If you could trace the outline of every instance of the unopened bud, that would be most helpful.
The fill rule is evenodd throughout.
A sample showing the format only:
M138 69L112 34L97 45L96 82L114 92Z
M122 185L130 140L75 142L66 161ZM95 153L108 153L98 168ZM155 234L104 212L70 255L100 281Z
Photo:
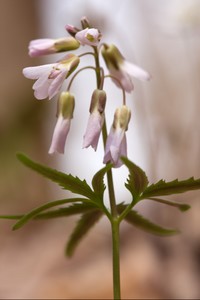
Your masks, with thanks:
M76 33L81 30L72 25L68 24L65 26L66 31L72 36L75 37Z
M84 29L92 27L91 26L89 22L89 21L86 16L85 16L81 18L81 22L83 30Z

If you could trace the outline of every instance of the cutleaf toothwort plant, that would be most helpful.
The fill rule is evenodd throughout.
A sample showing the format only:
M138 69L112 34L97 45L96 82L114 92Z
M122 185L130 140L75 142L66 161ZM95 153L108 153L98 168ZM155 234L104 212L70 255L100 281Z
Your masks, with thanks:
M24 68L23 73L26 78L36 80L33 86L34 94L37 99L52 98L58 94L57 120L49 150L50 154L57 152L64 153L66 140L69 132L75 106L75 97L70 90L74 80L80 72L90 68L96 76L96 82L89 107L89 117L83 137L83 148L91 147L96 151L101 133L105 152L102 161L105 165L94 174L90 185L85 181L71 175L63 173L33 161L23 154L19 153L17 157L23 164L60 185L64 189L76 194L73 198L68 198L49 202L23 215L5 215L0 217L18 220L12 229L17 230L31 220L37 220L64 217L80 214L80 218L66 246L66 255L71 256L74 252L79 242L102 216L106 216L111 223L113 259L113 289L114 299L120 299L120 259L119 250L120 246L119 227L123 220L153 234L165 236L176 234L178 230L167 228L163 228L140 215L135 209L135 205L142 200L147 199L175 207L182 211L188 210L191 206L171 201L162 196L181 193L192 190L200 189L200 179L189 178L183 181L176 180L168 182L161 180L154 184L150 184L144 171L127 158L127 146L126 133L131 117L131 111L126 102L126 92L131 93L134 87L132 77L146 81L151 77L148 73L139 67L127 61L116 46L112 44L100 43L103 34L97 29L92 27L87 18L83 17L81 21L81 29L71 25L65 25L70 36L58 39L40 39L29 42L29 55L32 57L75 50L86 45L91 47L91 51L77 55L69 53L56 62L44 65ZM105 78L110 78L116 86L122 90L122 105L116 108L112 125L108 135L105 116L106 102L106 93L103 88ZM123 164L127 167L129 174L124 186L130 192L132 200L128 204L124 202L117 204L112 174L112 168L119 168ZM86 55L90 55L93 64L77 69L81 58ZM108 187L109 207L105 206L104 191ZM104 60L108 70L107 76L100 62L100 54ZM68 78L68 88L60 93L63 83ZM105 175L107 179L107 186L104 179Z

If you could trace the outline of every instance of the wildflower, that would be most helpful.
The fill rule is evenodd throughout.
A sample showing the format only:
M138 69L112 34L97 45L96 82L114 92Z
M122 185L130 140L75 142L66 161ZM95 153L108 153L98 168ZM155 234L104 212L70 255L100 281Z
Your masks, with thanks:
M120 159L121 156L127 156L127 145L125 132L127 131L129 120L130 122L131 113L127 106L123 105L123 106L119 108L115 111L114 120L109 134L106 143L104 159L104 163L112 162L116 168L121 166L122 165L122 161Z
M62 92L59 98L58 107L58 117L56 125L54 131L51 144L49 151L49 154L52 154L56 152L60 153L64 153L65 144L66 142L66 138L67 138L71 123L71 119L73 118L73 114L75 103L73 95L68 92Z
M130 93L134 88L131 78L132 77L134 77L141 80L146 81L150 79L150 75L148 73L138 66L126 61L116 46L112 45L108 46L109 45L104 44L102 48L102 54L106 64L109 70L111 75L117 79L116 81L112 78L115 83L119 88L120 86L119 81L126 92Z
M105 117L104 112L106 101L106 93L102 90L100 90L96 89L93 93L90 108L90 118L89 116L86 132L84 136L83 147L84 148L88 148L86 147L92 146L95 151L96 151L100 134L101 132Z
M51 99L58 93L65 79L75 70L79 63L79 59L76 55L72 54L68 54L68 55L57 63L49 64L38 66L24 68L23 71L24 76L30 79L37 79L33 86L34 94L37 99L44 99L48 97Z
M79 41L81 45L84 45L97 46L99 42L100 41L102 36L99 30L94 28L86 28L76 33L75 38Z
M32 40L29 44L29 55L32 57L37 57L43 55L49 54L66 51L73 50L79 48L80 44L77 40L72 37L64 37L66 38L54 39L40 39Z

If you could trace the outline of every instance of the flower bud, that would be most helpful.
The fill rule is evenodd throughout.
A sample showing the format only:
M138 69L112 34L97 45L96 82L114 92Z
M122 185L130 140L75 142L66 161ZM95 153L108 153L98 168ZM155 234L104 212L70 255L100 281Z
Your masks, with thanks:
M89 21L86 16L85 16L81 18L81 22L82 26L83 29L88 28L92 27L91 26L89 22Z
M81 30L72 25L68 24L65 26L66 31L72 36L75 37L76 33Z
M84 46L84 45L97 46L99 42L100 41L102 36L99 30L94 28L85 28L85 29L80 31L77 33L76 33L75 37L80 43L80 44Z

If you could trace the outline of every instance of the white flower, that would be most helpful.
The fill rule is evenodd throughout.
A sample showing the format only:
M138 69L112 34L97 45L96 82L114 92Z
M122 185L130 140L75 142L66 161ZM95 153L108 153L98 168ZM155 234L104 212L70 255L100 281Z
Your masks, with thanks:
M72 37L63 37L65 38L55 39L40 39L32 40L29 44L29 55L32 57L37 57L43 55L66 51L78 49L80 45L78 41Z
M86 147L92 146L96 152L99 139L103 125L105 117L104 110L105 110L106 100L106 93L102 90L96 89L93 93L90 108L90 116L88 120L87 128L84 136L83 147L84 148L88 148Z
M68 54L65 58L57 63L50 64L38 66L24 68L23 71L24 76L30 79L36 79L36 81L33 85L34 94L37 99L44 99L48 97L51 99L59 92L64 81L79 64L79 58L72 54Z
M56 152L61 153L63 154L64 152L66 140L68 135L71 123L71 119L73 118L74 104L75 106L74 97L68 92L62 92L59 98L58 109L58 117L56 125L54 131L51 144L49 151L49 154L52 154Z
M127 148L126 135L125 133L128 127L128 124L130 120L131 113L127 106L123 105L122 107L118 108L115 112L113 124L112 126L106 142L105 153L103 162L105 163L112 162L116 168L121 166L123 164L120 158L122 156L127 156Z
M147 72L138 66L127 61L124 58L116 46L112 45L108 46L109 45L104 44L102 50L102 54L108 68L111 76L113 76L113 78L112 79L117 86L120 87L120 83L126 92L130 93L134 88L131 77L134 77L143 81L148 81L151 77L148 72ZM114 79L116 78L117 80Z

